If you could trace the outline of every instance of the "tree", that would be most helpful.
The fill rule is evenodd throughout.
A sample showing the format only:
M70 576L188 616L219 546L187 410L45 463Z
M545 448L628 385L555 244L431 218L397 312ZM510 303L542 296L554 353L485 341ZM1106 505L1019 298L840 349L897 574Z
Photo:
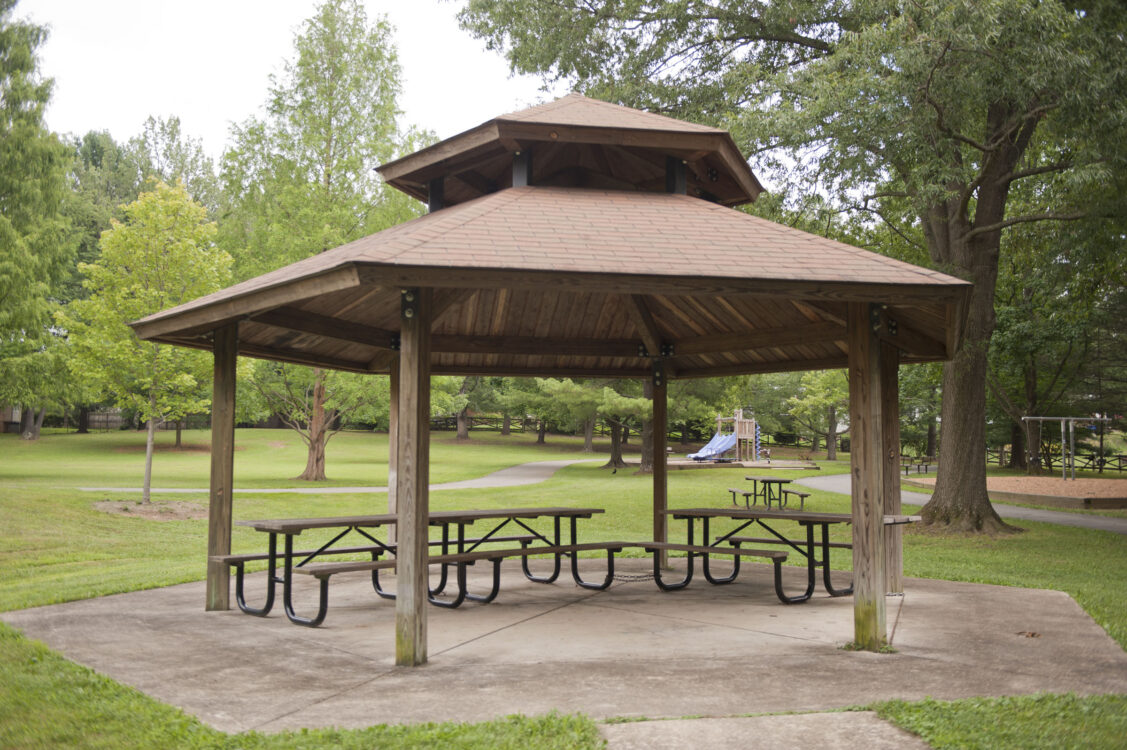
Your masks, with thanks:
M728 127L747 150L761 155L765 167L833 196L842 205L878 218L912 242L919 233L933 266L975 283L958 351L944 369L940 471L934 495L923 511L925 522L964 530L989 531L1006 528L987 500L985 477L985 383L987 350L994 327L993 299L1004 232L1019 223L1074 220L1093 208L1070 201L1011 208L1008 199L1014 185L1033 185L1064 176L1079 186L1122 173L1127 156L1127 100L1120 94L1127 86L1125 18L1118 3L1098 0L1073 6L1054 0L923 0L911 3L877 0L843 3L820 0L750 4L733 0L704 3L617 2L604 0L472 0L460 16L464 25L494 47L506 49L514 69L570 79L594 95Z
M845 371L828 370L805 373L800 382L798 392L788 400L791 416L815 436L813 449L817 451L817 440L820 436L826 440L827 450L826 461L836 460L837 442L841 420L848 416L849 396L849 386Z
M206 209L191 200L183 186L159 183L154 191L146 193L124 208L125 220L103 234L99 261L81 266L90 296L73 301L58 317L58 323L67 333L74 352L68 363L77 377L98 386L120 406L134 408L147 423L147 432L143 502L149 502L155 429L159 422L203 411L208 407L211 376L211 359L204 353L159 343L140 341L125 323L213 292L229 283L232 258L214 245L216 226L206 220Z
M223 156L222 179L226 203L219 242L237 257L236 274L244 279L316 254L418 215L419 205L404 195L381 187L372 168L394 156L401 139L397 125L400 70L387 21L381 18L370 24L362 5L355 0L327 0L318 6L294 42L294 58L286 62L282 77L272 78L265 119L252 119L233 129L234 144ZM324 479L325 432L303 422L304 433L311 436L307 465L315 470L301 476L311 480ZM315 368L308 407L295 411L285 404L273 404L281 413L310 415L324 414L327 373Z
M182 183L192 199L206 207L213 217L218 209L220 193L213 160L204 151L201 139L190 137L182 133L180 119L175 116L164 118L149 116L140 135L130 140L128 147L133 160L139 166L143 189L150 190L158 181L172 184L178 181Z
M66 272L75 248L62 207L66 194L66 178L69 160L67 147L44 127L43 114L51 94L52 80L39 77L37 51L47 38L46 28L13 19L14 0L0 0L0 379L10 399L17 381L34 388L20 388L24 410L43 415L44 381L21 377L29 372L29 359L48 347L51 300Z

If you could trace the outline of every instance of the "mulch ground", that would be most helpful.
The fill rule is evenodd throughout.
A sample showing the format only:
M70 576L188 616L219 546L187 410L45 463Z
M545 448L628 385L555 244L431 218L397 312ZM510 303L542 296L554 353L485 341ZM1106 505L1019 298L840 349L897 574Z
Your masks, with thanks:
M1116 498L1127 497L1127 479L1110 479L1082 478L1065 480L1060 477L1041 476L1035 477L1014 476L1010 477L987 477L988 490L1023 494L1081 498ZM920 478L918 482L934 485L935 478Z

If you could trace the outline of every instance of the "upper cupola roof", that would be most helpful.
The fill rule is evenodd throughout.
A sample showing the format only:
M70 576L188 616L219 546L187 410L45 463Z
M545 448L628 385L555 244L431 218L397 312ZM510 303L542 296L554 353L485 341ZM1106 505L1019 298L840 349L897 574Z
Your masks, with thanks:
M531 185L666 192L669 159L685 163L686 194L730 206L753 202L763 189L727 131L605 102L573 93L551 102L501 116L400 159L378 167L379 173L389 184L418 199L428 202L432 185L441 184L443 206L450 206L513 186L513 160L517 154L531 159Z

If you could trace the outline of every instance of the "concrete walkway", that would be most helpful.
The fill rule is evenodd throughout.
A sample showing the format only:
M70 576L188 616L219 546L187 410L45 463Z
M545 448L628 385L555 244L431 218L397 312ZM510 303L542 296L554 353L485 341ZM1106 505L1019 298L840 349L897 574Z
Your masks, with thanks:
M650 580L619 582L603 593L578 589L566 573L551 586L529 582L512 561L504 566L501 594L492 604L428 610L429 663L419 669L394 666L395 604L377 599L365 574L342 574L333 578L326 624L316 630L294 626L277 610L265 619L229 612L203 612L204 583L198 582L0 614L1 619L66 656L227 731L366 726L384 722L475 721L517 713L582 712L597 720L616 718L648 720L602 726L613 750L632 748L746 747L748 737L772 737L763 747L910 748L914 740L870 714L821 713L889 698L916 699L1064 692L1094 694L1127 692L1127 654L1064 592L909 578L906 597L888 597L888 623L895 654L843 651L853 632L853 598L828 598L821 589L805 605L783 606L774 596L769 565L748 565L734 584L716 587L695 579L687 589L663 594ZM295 607L305 613L316 598L310 580L295 583ZM649 559L620 559L622 573L645 575ZM255 573L247 581L252 604L262 598L265 573ZM801 587L805 571L788 565L784 581L791 592ZM482 590L488 570L471 568L471 588ZM597 576L602 560L583 559L586 575ZM737 717L787 712L817 715Z
M605 459L581 459L530 462L506 468L478 478L429 485L430 490L443 490L508 487L540 483L550 478L561 468L572 464L605 460ZM234 493L261 494L314 494L319 495L334 494L373 493L387 492L387 486L349 487L316 487L305 487L264 489L235 489ZM207 488L152 488L151 493L172 494L207 494ZM142 488L130 487L79 487L80 491L131 493L140 493Z
M1109 531L1121 534L1127 534L1127 518L1121 518L1029 508L993 502L992 506L1001 518L1033 521ZM797 479L794 482L816 490L850 494L851 490L851 474L835 474ZM923 506L930 498L928 494L901 490L902 502Z

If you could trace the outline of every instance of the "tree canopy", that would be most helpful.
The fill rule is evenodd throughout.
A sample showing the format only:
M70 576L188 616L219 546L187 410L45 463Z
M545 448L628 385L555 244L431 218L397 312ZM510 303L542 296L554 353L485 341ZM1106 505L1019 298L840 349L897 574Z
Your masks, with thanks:
M905 241L923 248L934 267L975 283L959 351L944 371L940 475L934 497L924 510L925 520L970 530L995 530L1004 526L987 501L984 464L986 355L995 324L993 301L1004 230L1017 225L1049 220L1068 221L1099 211L1122 212L1122 206L1084 204L1085 186L1121 178L1127 166L1127 82L1125 18L1118 3L1102 0L1073 5L1055 0L866 0L844 3L833 0L664 2L636 0L470 0L460 16L465 27L508 54L514 69L569 80L590 94L727 128L772 178L789 187L830 195L838 206L882 221ZM1015 185L1040 185L1063 181L1075 189L1050 195L1031 186L1028 193L1043 200L1010 204L1009 196Z

